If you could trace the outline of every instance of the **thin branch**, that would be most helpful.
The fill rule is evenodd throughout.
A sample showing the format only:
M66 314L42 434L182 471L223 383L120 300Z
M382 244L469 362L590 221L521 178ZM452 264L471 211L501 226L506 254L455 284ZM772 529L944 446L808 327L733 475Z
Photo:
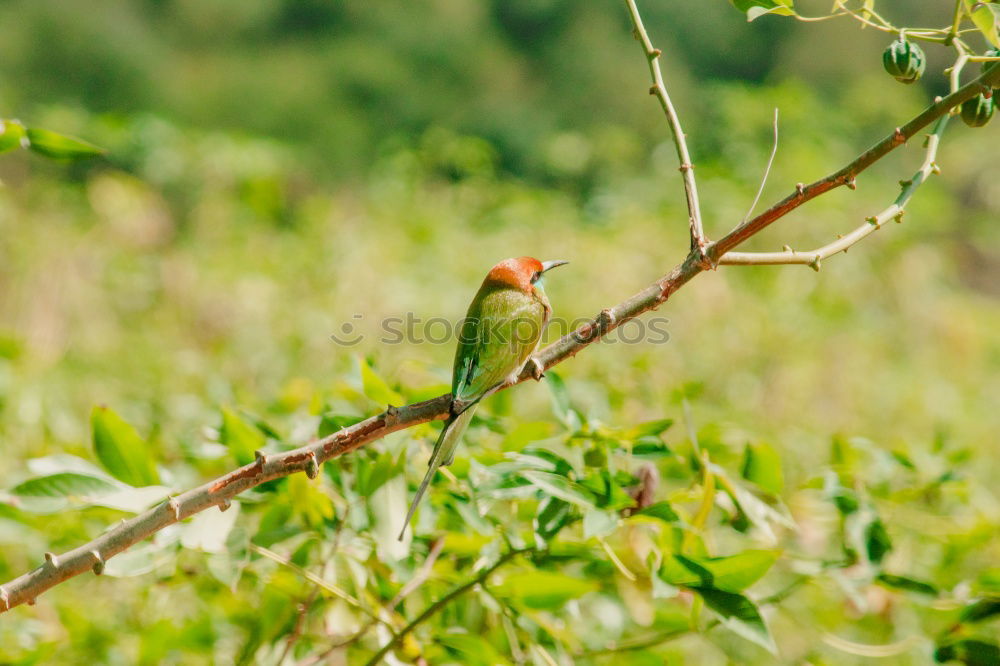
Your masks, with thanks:
M404 637L410 633L420 624L435 614L454 599L487 580L496 570L518 555L531 552L531 549L515 549L507 552L494 563L482 571L478 575L455 588L447 594L430 605L405 627L395 635L367 662L367 666L373 666L380 663L384 657L402 641Z
M726 265L778 265L801 264L808 265L818 272L824 259L841 252L846 252L852 246L876 231L892 218L901 223L905 207L916 191L931 175L940 172L935 162L940 140L949 119L949 114L943 114L937 121L925 144L925 157L921 166L911 179L900 183L902 189L899 195L890 206L877 215L866 218L865 223L834 241L814 250L806 251L796 251L786 245L782 252L729 252L718 263ZM960 91L960 74L970 57L962 53L950 69L950 85L953 93Z
M382 610L387 613L391 613L410 594L417 589L429 578L435 563L443 549L445 539L436 539L417 573L403 586L397 594ZM334 651L355 642L368 633L378 621L375 619L371 619L351 636L333 644L309 663L320 663Z
M798 207L824 193L845 185L853 189L858 175L896 148L904 144L928 125L982 91L1000 83L1000 67L985 72L980 76L945 97L938 99L910 121L896 129L841 169L826 177L808 185L797 185L795 191L767 210L749 221L736 227L728 234L710 245L706 251L712 261L718 262L722 256L749 238Z
M335 584L329 582L296 564L289 559L278 554L264 547L251 543L248 549L292 570L310 582L318 588L326 591L356 608L371 618L373 623L380 622L393 629L392 625L381 619L358 600Z
M765 186L777 152L779 136L778 122L779 112L777 106L774 110L773 125L773 142L772 149L759 186L754 199L751 205L743 219L741 224L745 223L751 216L759 201Z
M448 393L429 400L400 407L389 407L386 411L297 449L273 455L259 454L255 462L237 469L217 479L180 494L112 528L94 540L64 554L47 558L40 567L0 586L0 613L33 601L45 591L66 580L92 570L100 574L107 560L168 526L214 506L224 511L236 495L257 485L301 471L315 477L322 463L350 452L391 433L448 416L452 399ZM802 188L705 248L704 253L715 263L728 252L807 201L840 186L852 184L857 175L949 111L988 88L1000 85L1000 67L991 69L948 96L942 98L834 174ZM529 379L571 357L626 322L665 303L674 293L707 268L703 253L695 250L670 272L625 300L600 312L596 317L539 351L518 378L502 389Z
M902 221L905 207L916 191L932 174L940 172L935 162L941 135L950 118L947 114L938 119L932 133L928 136L926 156L922 165L910 180L901 182L902 191L892 204L877 215L867 218L863 224L834 241L814 250L804 251L797 251L788 247L780 252L730 252L723 256L719 263L726 265L765 265L798 264L807 265L818 271L821 266L821 262L834 255L843 252L879 229L890 220Z
M320 587L313 587L306 599L301 602L298 606L295 623L291 632L286 640L285 646L280 657L276 663L280 665L284 662L287 657L292 651L296 642L300 639L303 631L306 616L318 595Z
M645 53L653 84L649 92L658 98L668 121L674 141L683 179L687 202L691 243L691 250L701 254L708 242L704 232L694 172L694 167L687 147L684 133L680 121L664 83L659 62L662 52L652 45L634 0L625 0L634 29L634 34L641 44Z

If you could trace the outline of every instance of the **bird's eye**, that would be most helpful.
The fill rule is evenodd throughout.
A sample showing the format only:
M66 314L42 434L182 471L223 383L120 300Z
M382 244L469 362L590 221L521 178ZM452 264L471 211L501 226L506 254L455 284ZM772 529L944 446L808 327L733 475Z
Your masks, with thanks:
M541 271L535 271L532 275L530 281L533 284L537 282L541 277L542 274Z

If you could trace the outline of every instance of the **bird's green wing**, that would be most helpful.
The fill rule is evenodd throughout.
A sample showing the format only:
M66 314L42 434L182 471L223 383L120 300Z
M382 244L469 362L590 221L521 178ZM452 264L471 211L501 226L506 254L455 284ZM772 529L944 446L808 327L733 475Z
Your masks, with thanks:
M453 396L468 401L475 400L503 381L513 372L521 368L537 345L546 322L546 307L532 295L513 289L495 289L482 294L476 299L466 318L456 354L453 381Z

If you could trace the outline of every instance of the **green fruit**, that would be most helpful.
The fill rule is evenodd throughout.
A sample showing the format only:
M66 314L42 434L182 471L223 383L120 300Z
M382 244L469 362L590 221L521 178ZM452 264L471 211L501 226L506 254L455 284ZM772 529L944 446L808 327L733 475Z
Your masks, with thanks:
M988 123L992 116L994 109L994 105L992 97L988 97L983 94L980 94L975 97L963 103L961 107L961 116L963 121L970 127L981 127Z
M924 53L919 46L904 39L901 39L890 44L883 53L883 64L886 71L900 82L909 84L917 81L924 72L926 66Z

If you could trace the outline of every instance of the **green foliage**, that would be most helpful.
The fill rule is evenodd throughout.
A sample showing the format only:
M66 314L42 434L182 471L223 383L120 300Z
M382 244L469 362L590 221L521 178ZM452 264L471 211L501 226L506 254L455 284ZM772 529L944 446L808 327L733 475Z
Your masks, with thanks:
M151 447L138 434L135 429L109 408L102 406L94 408L91 414L91 426L94 451L99 461L110 474L124 483L134 486L147 486L159 484L159 478Z

